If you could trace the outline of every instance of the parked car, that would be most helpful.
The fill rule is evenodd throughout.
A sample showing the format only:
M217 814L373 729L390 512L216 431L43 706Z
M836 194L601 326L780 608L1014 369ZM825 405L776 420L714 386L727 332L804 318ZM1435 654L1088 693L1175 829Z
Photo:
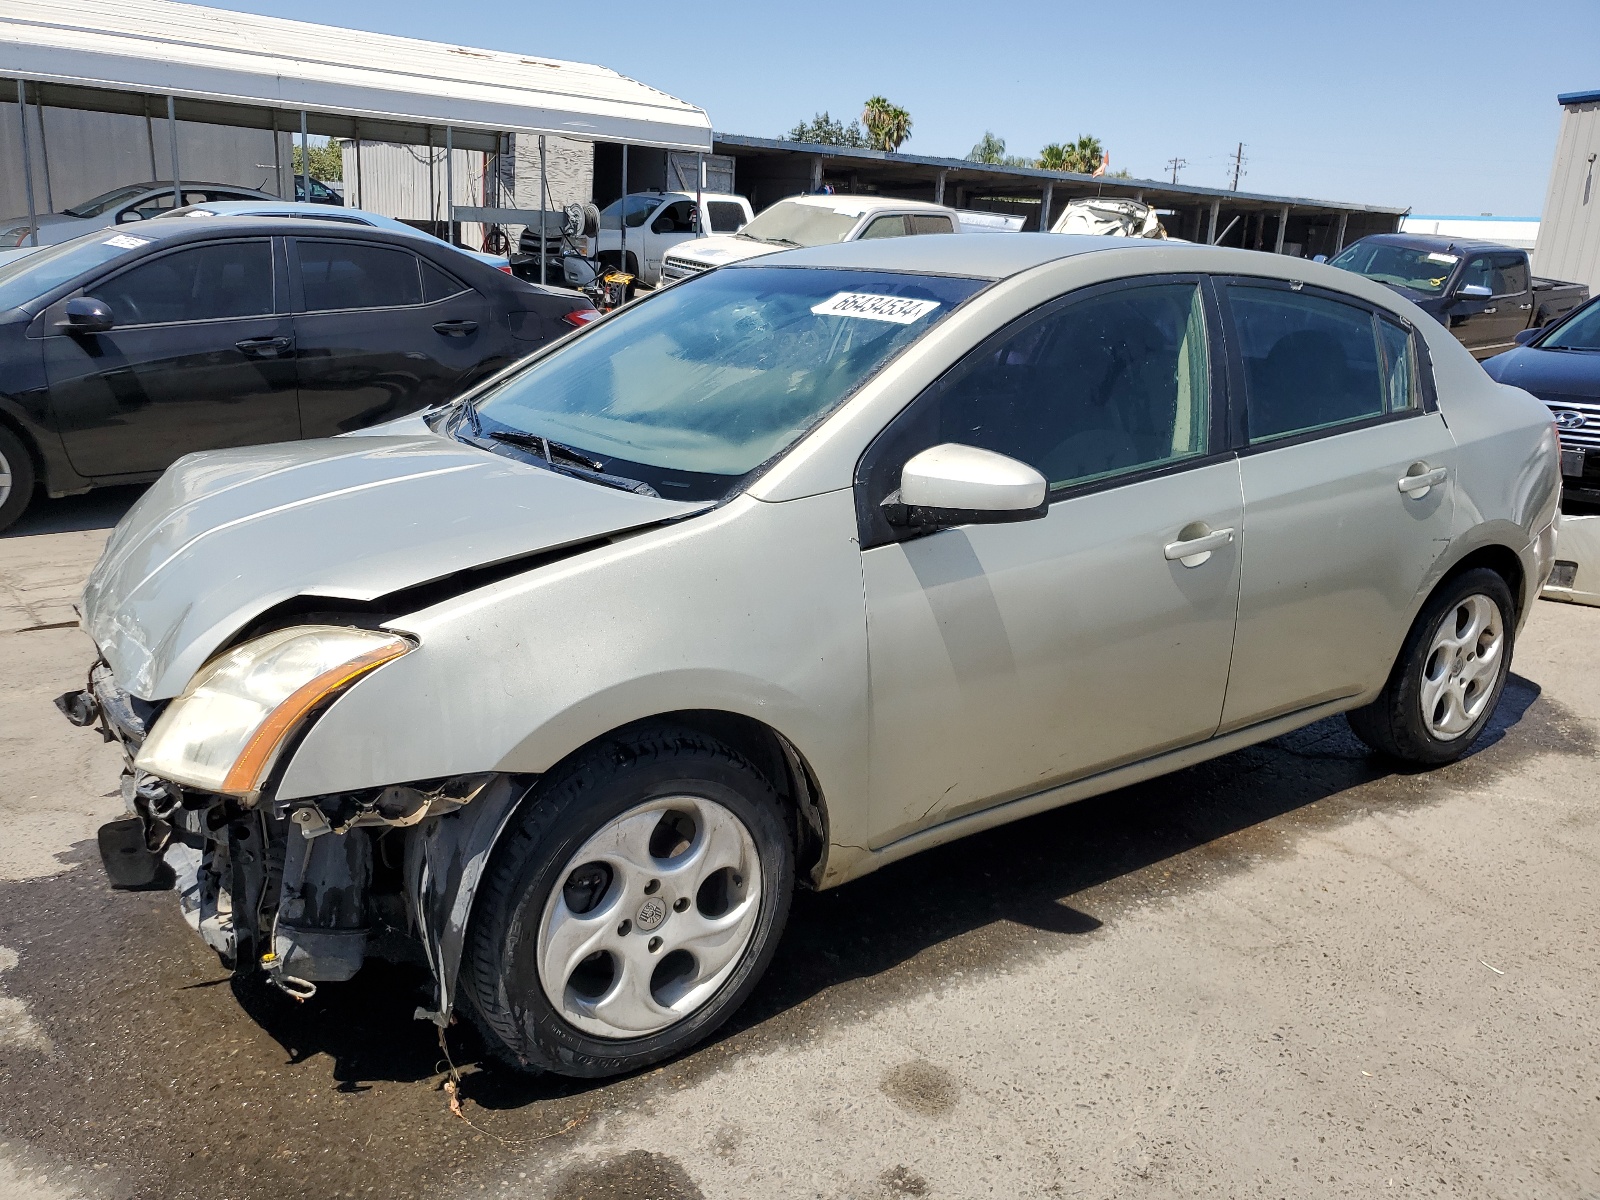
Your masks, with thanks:
M294 178L295 201L324 205L342 207L346 205L342 183L329 183L312 178L308 195L304 177L297 174Z
M37 218L39 246L58 244L102 228L148 220L175 207L173 184L169 181L132 184L111 191L58 213L41 214ZM277 200L266 193L242 187L183 181L182 188L184 206L228 200ZM22 248L32 245L30 220L24 215L0 219L0 248Z
M908 237L816 247L711 271L616 311L446 406L343 438L195 455L174 466L115 530L82 595L83 626L99 649L90 687L57 703L123 744L130 815L100 831L104 861L119 886L148 886L170 868L191 921L227 963L300 995L355 974L367 954L409 943L437 982L427 1016L472 1019L494 1050L527 1067L592 1078L641 1068L704 1039L751 993L778 946L794 887L832 888L929 846L1229 752L1340 712L1375 750L1425 767L1465 756L1499 702L1517 634L1550 569L1559 484L1554 429L1537 399L1493 382L1445 331L1393 291L1349 273L1281 256L1143 240L1020 234L1010 238Z
M1522 345L1484 361L1484 368L1496 381L1528 391L1550 406L1560 438L1563 481L1567 497L1587 506L1600 506L1600 299L1592 300L1550 327L1517 335Z
M249 216L309 219L367 226L427 239L435 244L468 256L505 273L512 273L508 256L488 254L453 245L397 219L359 209L347 208L333 213L326 204L273 201L229 201L192 205L160 214L162 219L174 217Z
M173 461L194 451L331 435L439 403L597 314L583 297L527 284L422 238L351 225L240 218L228 221L157 220L41 249L0 268L0 529L14 522L32 500L36 483L52 496L154 478Z
M653 288L662 281L662 261L668 250L703 236L707 230L719 235L736 233L753 218L748 199L735 194L702 193L697 209L695 193L651 191L631 194L600 210L598 231L589 253L604 265L620 268ZM539 230L527 230L519 249L532 257L530 278L538 278ZM553 229L546 236L545 249L558 263L563 249ZM558 265L547 270L549 279L555 282L563 277ZM627 224L626 261L622 256L622 224Z
M918 201L871 196L841 195L802 195L774 202L737 234L704 237L680 246L666 257L662 275L667 283L710 268L801 247L913 235L962 233L961 217L954 209Z
M1480 360L1514 346L1517 333L1550 323L1583 304L1589 295L1586 285L1533 277L1527 251L1491 243L1459 241L1444 237L1397 233L1368 236L1353 243L1332 260L1332 265L1360 274L1393 288L1443 324Z
M1136 237L1163 239L1169 237L1153 206L1128 198L1108 197L1083 197L1069 201L1051 228L1051 233L1105 236Z

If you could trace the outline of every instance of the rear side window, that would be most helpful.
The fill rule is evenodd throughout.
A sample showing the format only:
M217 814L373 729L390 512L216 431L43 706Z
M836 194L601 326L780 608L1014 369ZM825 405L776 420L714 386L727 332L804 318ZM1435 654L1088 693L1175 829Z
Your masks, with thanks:
M89 294L107 304L119 326L210 320L267 315L273 312L273 270L271 242L264 240L216 243L179 250L142 264L87 290Z
M1374 314L1366 309L1319 296L1265 287L1232 284L1227 290L1246 378L1249 439L1254 443L1373 417L1388 411L1388 387L1381 362Z
M907 231L906 226L906 218L902 216L885 216L871 222L860 236L860 240L906 236Z
M712 233L736 233L746 222L744 211L740 204L724 201L710 201L708 206Z
M907 219L909 224L909 231L912 235L933 234L946 234L955 232L950 218L942 215L912 215Z
M407 251L391 247L332 241L300 241L297 246L306 311L327 311L415 305L423 302L417 258Z
M425 303L430 303L457 295L470 289L452 276L426 259L421 259L421 265Z

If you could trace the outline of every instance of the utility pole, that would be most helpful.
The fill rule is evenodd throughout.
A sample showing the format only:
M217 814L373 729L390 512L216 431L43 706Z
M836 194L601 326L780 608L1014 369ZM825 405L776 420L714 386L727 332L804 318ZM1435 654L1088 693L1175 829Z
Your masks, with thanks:
M1172 174L1171 180L1174 185L1178 182L1178 172L1187 165L1186 160L1178 157L1174 157L1168 161L1167 165Z
M1232 177L1229 190L1237 191L1240 178L1243 173L1244 158L1243 153L1243 142L1237 145L1235 158L1232 170Z

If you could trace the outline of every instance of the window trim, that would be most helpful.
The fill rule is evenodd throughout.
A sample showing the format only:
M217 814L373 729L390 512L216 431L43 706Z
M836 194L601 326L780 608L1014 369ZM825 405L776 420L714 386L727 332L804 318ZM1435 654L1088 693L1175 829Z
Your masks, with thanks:
M401 311L427 307L418 254L409 247L382 242L336 235L306 236L291 234L284 239L288 244L289 274L294 316L330 315L334 314ZM306 303L298 245L304 243L352 245L386 250L410 255L416 271L419 301L413 304L395 304L349 308L309 309Z
M962 353L879 430L858 459L852 482L856 511L860 551L896 544L939 533L940 529L889 527L887 538L875 525L877 505L870 492L871 478L883 455L892 452L902 427L916 420L918 408L930 401L965 362L1013 334L1027 322L1052 316L1056 311L1106 295L1147 287L1192 284L1200 289L1206 324L1209 422L1206 453L1129 467L1124 471L1092 479L1049 486L1045 502L1047 509L1056 503L1228 461L1236 457L1230 435L1233 387L1226 367L1225 333L1211 277L1198 271L1127 276L1086 285L1051 298L1018 315Z
M271 312L223 317L206 317L174 321L150 321L131 324L115 324L110 332L197 326L229 322L269 320L286 316L276 243L279 238L258 234L253 236L229 237L199 240L170 247L122 265L118 269L83 284L70 294L99 299L95 294L96 289L130 272L183 252L219 245L233 245L249 243L267 243L272 252L272 298Z
M1212 277L1212 283L1225 323L1229 385L1230 407L1231 445L1240 457L1397 421L1418 418L1437 411L1431 359L1426 352L1426 341L1411 321L1381 306L1337 290L1278 278L1219 274ZM1246 287L1308 295L1366 312L1373 325L1374 348L1381 364L1382 349L1376 322L1384 317L1403 327L1410 336L1421 404L1406 410L1381 413L1252 442L1248 430L1249 394L1235 314L1227 296L1229 287Z

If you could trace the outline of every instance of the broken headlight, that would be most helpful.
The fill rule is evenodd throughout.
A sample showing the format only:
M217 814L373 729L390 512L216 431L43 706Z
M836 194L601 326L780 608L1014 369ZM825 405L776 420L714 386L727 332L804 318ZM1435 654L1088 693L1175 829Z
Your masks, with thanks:
M308 713L365 674L412 649L415 644L397 634L352 627L301 626L270 633L229 650L204 666L158 719L137 755L136 766L152 775L204 791L239 796L254 796L268 775L284 743Z

